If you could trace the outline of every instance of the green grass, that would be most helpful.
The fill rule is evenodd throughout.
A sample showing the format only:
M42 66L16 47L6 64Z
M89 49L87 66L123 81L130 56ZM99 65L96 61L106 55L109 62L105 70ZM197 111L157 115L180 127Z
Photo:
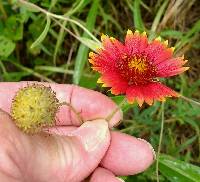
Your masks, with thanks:
M0 0L0 81L10 81L33 80L62 83L73 83L105 93L119 104L123 98L122 96L114 96L99 87L96 83L99 74L92 72L87 60L89 50L95 50L99 43L100 35L103 33L123 40L127 29L146 31L151 39L160 36L164 39L168 39L170 45L175 47L175 54L180 56L184 54L189 61L190 70L180 76L175 77L165 80L165 83L188 98L184 99L168 99L163 108L159 102L150 107L146 106L139 108L135 105L123 105L125 118L117 129L128 134L145 139L151 143L157 152L159 144L161 154L158 163L160 181L197 181L200 177L198 172L200 163L200 107L193 100L200 101L200 79L199 75L200 69L199 63L200 51L200 28L199 1L182 1L178 0L174 1L164 0L132 0L116 1L112 0L108 1L92 0L69 0L65 1L61 0L31 0L32 4L23 2L18 4L16 0ZM145 172L134 176L124 177L125 181L156 181L156 163ZM162 119L164 126L162 141L159 142Z

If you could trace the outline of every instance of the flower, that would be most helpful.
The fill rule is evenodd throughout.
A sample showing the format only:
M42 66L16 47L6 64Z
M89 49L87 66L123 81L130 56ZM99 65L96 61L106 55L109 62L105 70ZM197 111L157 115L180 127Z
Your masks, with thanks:
M182 66L188 61L183 59L185 57L173 57L174 47L168 48L168 41L162 42L160 38L158 38L150 42L149 43L145 32L140 34L138 30L133 33L131 30L128 30L125 39L125 43L122 43L115 38L104 35L101 36L102 43L102 47L97 50L97 53L91 52L89 54L89 61L92 65L93 70L98 71L101 75L97 82L103 84L102 87L111 87L110 92L115 95L126 94L127 99L129 103L137 102L141 107L144 102L152 106L154 100L165 101L165 97L176 97L180 95L168 87L160 83L159 78L163 77L168 77L176 75L185 71L190 68Z

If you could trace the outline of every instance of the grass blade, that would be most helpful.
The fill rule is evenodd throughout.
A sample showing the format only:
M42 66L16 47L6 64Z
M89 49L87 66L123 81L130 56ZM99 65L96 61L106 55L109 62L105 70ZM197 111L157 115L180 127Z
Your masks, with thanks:
M150 39L151 41L154 37L154 33L156 32L158 25L160 22L160 20L165 10L168 3L168 0L165 0L161 7L159 9L154 19L151 29Z
M60 47L64 40L64 35L65 37L64 32L65 34L64 29L64 28L63 27L65 27L66 27L67 23L66 19L65 21L63 21L62 25L64 26L60 28L59 34L57 40L53 56L53 62L55 66L56 64L56 60L58 51ZM89 0L80 0L80 1L77 6L76 6L64 15L66 16L70 16L77 12L78 11L79 11L83 8L88 4Z
M134 18L134 25L137 30L144 31L145 27L144 29L144 26L141 14L140 7L140 1L142 0L135 0L134 3L134 12L133 10Z
M177 43L175 47L176 47L177 51L181 49L182 47L190 42L192 38L193 37L200 32L200 20L198 20L191 29L187 32L185 36L183 36L181 40Z
M32 48L30 49L34 48L40 44L45 38L48 32L50 27L51 21L50 17L48 15L46 16L47 20L45 27L43 31L33 44L32 44L30 48Z
M77 55L75 61L75 68L74 70L75 72L73 76L73 83L78 84L79 84L80 80L85 64L87 60L88 52L89 49L82 44L79 47ZM92 31L94 27L98 10L99 0L94 0L91 8L87 17L86 26L90 32L91 31ZM88 38L88 34L84 32L82 37L84 37Z

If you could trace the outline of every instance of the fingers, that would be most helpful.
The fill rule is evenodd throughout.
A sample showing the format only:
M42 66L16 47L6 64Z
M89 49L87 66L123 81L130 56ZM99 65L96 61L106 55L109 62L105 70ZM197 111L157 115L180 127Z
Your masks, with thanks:
M74 182L77 181L81 181L90 175L100 162L108 148L110 141L109 131L107 122L103 120L96 120L92 122L86 122L80 127L68 133L68 136L59 136L57 135L51 136L44 134L30 136L22 133L15 126L7 114L0 114L0 173L2 172L9 177L13 177L13 179L24 179L22 181L43 181L55 181L59 182L68 181ZM3 154L4 158L1 158Z
M109 148L106 154L101 163L102 166L107 169L111 171L116 175L122 176L133 175L141 172L148 168L153 162L154 160L154 154L155 156L153 149L149 143L144 140L138 139L123 133L117 132L111 132L111 143Z
M94 172L91 177L90 182L123 182L123 180L115 177L115 175L111 172L110 171L100 167L98 167Z
M98 118L105 118L117 107L116 104L107 97L100 93L95 91L90 90L73 85L60 84L40 83L47 86L51 86L51 88L55 91L58 98L60 102L66 102L71 104L80 115L84 121L91 120ZM28 83L30 84L34 82L23 82L16 83L6 82L2 82L0 85L0 108L10 113L10 108L12 100L16 92L19 88L27 86ZM81 123L76 114L67 106L62 106L59 111L57 116L58 120L57 125L70 125L79 126ZM117 112L109 123L110 127L118 123L122 117L122 111ZM40 82L35 82L38 83Z

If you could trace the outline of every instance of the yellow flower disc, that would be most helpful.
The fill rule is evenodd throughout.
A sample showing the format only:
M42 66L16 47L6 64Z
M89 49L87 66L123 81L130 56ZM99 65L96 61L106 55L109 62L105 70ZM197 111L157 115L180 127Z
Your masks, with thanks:
M19 90L16 94L13 100L11 108L11 113L12 117L16 124L20 129L26 133L30 133L33 134L38 132L42 130L43 127L47 127L51 126L55 124L55 117L59 107L59 102L56 96L55 92L53 92L51 88L43 85L36 84L32 84L20 89Z

